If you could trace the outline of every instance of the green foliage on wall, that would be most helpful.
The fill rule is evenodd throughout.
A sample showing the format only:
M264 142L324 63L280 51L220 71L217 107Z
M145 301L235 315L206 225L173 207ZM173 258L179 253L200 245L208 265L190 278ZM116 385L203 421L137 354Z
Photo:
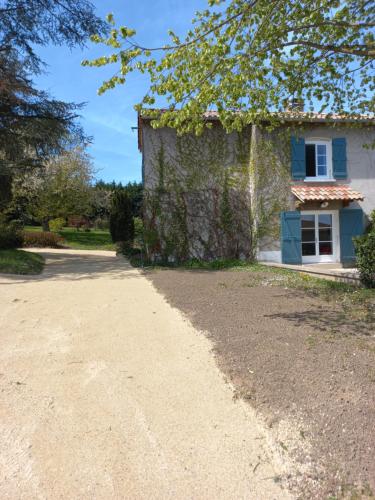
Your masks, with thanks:
M272 137L267 137L262 130L254 147L251 128L229 135L219 126L215 126L198 137L191 135L178 136L168 129L152 132L153 159L146 185L144 203L145 229L144 233L146 254L156 260L167 261L183 261L193 257L208 260L220 258L239 258L251 260L255 259L258 239L266 235L275 236L278 225L270 223L287 203L289 172L287 156L280 158L281 145L277 143L277 150ZM273 187L272 181L280 191L268 190Z
M254 143L255 145L250 165L252 184L252 214L254 227L253 232L257 244L263 239L279 240L279 219L280 212L288 209L290 205L290 132L288 128L283 129L278 129L277 132L269 132L258 127L255 132L256 136Z

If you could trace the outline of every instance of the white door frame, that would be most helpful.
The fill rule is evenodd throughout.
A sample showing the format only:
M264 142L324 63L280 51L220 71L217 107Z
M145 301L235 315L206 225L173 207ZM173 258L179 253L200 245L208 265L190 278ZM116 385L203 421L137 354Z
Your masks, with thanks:
M317 224L315 223L315 240L316 254L312 256L302 256L302 263L320 263L339 262L340 260L339 218L339 214L338 210L310 210L308 211L301 211L301 215L314 215L317 217L318 215L323 214L332 215L332 255L319 255L319 250L318 233Z

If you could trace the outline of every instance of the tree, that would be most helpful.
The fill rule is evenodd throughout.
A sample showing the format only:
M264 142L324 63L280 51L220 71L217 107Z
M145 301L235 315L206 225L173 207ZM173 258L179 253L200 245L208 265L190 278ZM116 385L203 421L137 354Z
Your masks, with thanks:
M188 132L202 133L204 126L212 126L204 121L203 114L210 109L218 110L221 121L226 130L240 130L250 122L282 120L280 113L290 99L305 99L311 112L316 107L321 111L335 112L351 116L359 113L374 112L374 96L375 84L373 76L375 49L374 37L375 15L374 1L368 0L209 0L209 8L197 14L188 33L183 39L170 30L171 42L159 47L146 47L135 40L136 31L127 27L113 28L108 38L97 35L93 40L116 49L113 54L82 63L89 66L120 65L119 71L99 88L99 94L124 82L130 72L148 73L150 80L150 90L136 107L138 111L155 103L159 96L168 102L168 108L162 112L147 110L155 126L172 126L181 133ZM113 15L108 15L108 21L114 25Z
M14 53L8 53L5 58L0 52L0 173L4 175L10 175L14 169L26 167L40 167L49 157L60 153L66 146L68 141L82 142L85 138L81 127L76 123L77 113L81 106L52 99L44 92L34 88L22 65Z
M143 184L140 182L128 182L123 188L129 197L131 202L132 212L133 217L142 217L143 192Z
M108 221L110 212L111 201L111 197L112 193L110 190L94 185L92 189L91 197L91 201L90 218L96 220Z
M121 190L125 191L129 198L131 202L132 212L133 217L142 217L143 190L143 184L140 182L128 182L125 186L121 182L117 183L114 181L110 182L106 182L102 180L98 180L95 184L95 190L99 191L106 191L112 193L116 191Z
M71 47L76 45L83 46L86 40L94 33L106 34L107 24L95 16L93 4L86 0L3 0L0 7L0 181L2 185L0 204L3 208L9 201L10 193L6 186L10 186L12 177L17 170L29 167L39 167L45 163L47 159L62 152L67 146L67 142L83 143L83 130L76 124L77 113L82 106L52 99L44 92L34 88L30 75L42 72L44 64L35 51L37 46L53 43L57 45L65 44Z
M107 32L108 25L95 15L93 3L87 0L4 0L0 8L0 51L3 55L11 50L16 50L19 58L26 67L33 72L37 72L42 69L43 63L35 51L35 47L48 44L74 46L83 46L90 35L99 33L103 35Z
M12 209L17 213L17 206L20 205L26 208L28 214L41 222L44 230L49 230L49 220L59 217L66 218L72 215L86 215L90 209L92 185L94 171L91 159L81 146L76 148L48 161L44 168L36 170L32 169L27 173L19 176L14 180Z
M129 245L134 241L134 222L132 212L131 202L126 192L122 190L114 191L111 201L110 222L110 231L113 242L122 242Z

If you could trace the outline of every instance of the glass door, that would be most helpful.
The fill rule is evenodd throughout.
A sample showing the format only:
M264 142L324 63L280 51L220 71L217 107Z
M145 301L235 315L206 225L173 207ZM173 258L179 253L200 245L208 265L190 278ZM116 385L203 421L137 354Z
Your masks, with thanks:
M335 218L333 213L321 212L322 213L306 212L301 212L301 225L302 257L303 263L322 262L330 262L335 261L334 228L334 222Z
M301 214L301 228L302 236L301 234L302 246L302 257L303 261L306 261L306 258L310 257L311 258L316 256L316 222L314 214Z
M321 256L331 257L332 261L333 251L333 218L332 214L320 214L317 216L318 228L318 240L317 238L318 246L318 255Z

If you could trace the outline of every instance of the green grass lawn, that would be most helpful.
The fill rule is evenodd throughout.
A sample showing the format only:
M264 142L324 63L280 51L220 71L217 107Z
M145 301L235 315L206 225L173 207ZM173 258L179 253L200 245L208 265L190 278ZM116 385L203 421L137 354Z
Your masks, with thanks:
M64 228L58 233L63 237L65 241L67 246L76 249L108 250L115 250L116 246L112 241L109 231L105 230L91 230L87 232L81 230L79 231L73 228Z
M64 239L64 245L70 248L75 249L100 250L115 250L116 248L112 241L108 230L91 230L87 232L83 230L78 231L74 228L67 227L58 232ZM25 231L40 231L43 229L39 226L26 226Z
M39 274L42 272L44 265L44 261L43 257L37 254L20 250L13 249L9 250L0 250L0 273L22 274L20 275L29 274Z
M32 232L38 232L42 231L42 227L40 226L25 226L24 229L25 231Z

